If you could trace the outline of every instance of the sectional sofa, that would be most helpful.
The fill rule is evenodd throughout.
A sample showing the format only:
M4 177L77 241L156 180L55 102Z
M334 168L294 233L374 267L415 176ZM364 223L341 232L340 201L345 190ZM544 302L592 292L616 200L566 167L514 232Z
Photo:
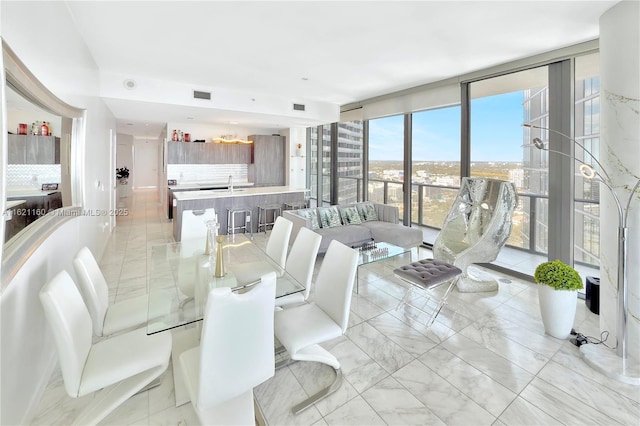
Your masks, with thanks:
M351 247L355 247L371 241L381 242L383 241L409 249L420 245L423 241L423 236L421 230L399 224L399 209L394 206L370 202L353 204L284 211L283 216L293 222L293 230L291 240L294 240L300 228L306 227L322 235L320 253L326 252L330 242L335 239Z

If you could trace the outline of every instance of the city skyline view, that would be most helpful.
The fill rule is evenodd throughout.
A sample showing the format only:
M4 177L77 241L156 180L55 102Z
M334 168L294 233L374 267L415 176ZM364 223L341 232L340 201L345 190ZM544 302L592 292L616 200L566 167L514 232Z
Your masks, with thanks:
M479 98L471 100L471 160L481 162L491 161L522 162L523 126L523 104L524 96L522 90L498 95ZM460 129L460 106L452 106L412 114L413 161L459 161ZM381 161L403 161L403 133L404 125L403 116L393 116L369 121L370 135L369 144L370 160Z

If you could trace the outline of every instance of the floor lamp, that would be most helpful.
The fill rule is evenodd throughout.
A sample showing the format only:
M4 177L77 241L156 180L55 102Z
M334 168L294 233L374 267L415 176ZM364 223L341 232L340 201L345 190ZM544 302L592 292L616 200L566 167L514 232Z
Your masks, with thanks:
M589 344L580 346L581 355L590 366L609 377L618 381L638 386L640 385L640 366L637 359L628 358L627 335L628 295L627 267L628 255L628 232L627 223L629 207L640 184L640 178L633 187L624 208L613 188L612 182L607 172L589 150L577 141L562 133L554 130L524 123L524 127L546 130L567 138L587 153L597 166L598 170L572 155L546 148L543 141L537 137L533 139L533 143L536 148L568 157L581 163L579 170L582 176L588 179L595 179L605 185L613 196L618 212L618 258L617 281L618 294L617 301L616 334L617 344L615 353L603 345Z

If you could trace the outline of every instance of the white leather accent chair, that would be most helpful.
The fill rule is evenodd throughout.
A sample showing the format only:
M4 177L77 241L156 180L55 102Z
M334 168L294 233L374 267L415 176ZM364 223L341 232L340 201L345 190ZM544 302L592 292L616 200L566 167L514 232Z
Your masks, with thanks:
M275 372L274 337L274 308L276 278L275 273L271 272L261 278L261 282L245 293L241 294L232 293L230 288L220 288L212 289L208 296L201 336L201 346L184 351L180 357L180 364L191 401L202 425L255 425L253 388L272 377Z
M54 338L66 391L71 397L76 398L101 390L89 403L73 424L79 425L96 424L129 398L141 390L165 371L168 365L171 353L172 340L170 332L146 336L144 328L115 336L92 345L92 321L79 291L70 275L66 271L62 271L42 288L39 295L45 315L53 333Z
M293 226L293 222L280 216L276 219L268 239L265 250L266 254L277 263L281 270L276 272L281 275L285 267L287 252ZM249 262L243 264L241 268L236 267L231 270L235 276L238 284L249 284L258 281L262 275L275 270L268 262Z
M336 379L331 385L293 407L292 412L296 414L339 389L342 381L342 374L338 359L319 344L341 336L346 332L348 322L354 282L358 260L358 252L333 239L330 244L324 258L317 277L315 294L313 302L275 312L275 335L286 349L291 360L319 362L330 366L336 371Z
M474 263L485 263L494 261L502 248L510 236L513 212L517 203L517 195L513 182L492 179L464 177L460 189L433 247L433 258L451 264L462 270L462 275L457 284L458 290L462 292L477 292L494 291L498 289L498 284L494 277L475 268L468 268Z
M321 242L322 236L307 228L301 228L291 248L285 264L285 270L297 281L302 284L305 288L304 292L295 293L281 297L276 299L276 306L282 307L305 302L309 298L314 267Z
M74 257L73 264L78 280L78 286L90 315L93 326L93 333L97 336L106 336L146 324L148 319L148 294L131 298L109 305L108 296L108 285L92 253L87 247L82 247ZM152 318L163 314L160 308Z

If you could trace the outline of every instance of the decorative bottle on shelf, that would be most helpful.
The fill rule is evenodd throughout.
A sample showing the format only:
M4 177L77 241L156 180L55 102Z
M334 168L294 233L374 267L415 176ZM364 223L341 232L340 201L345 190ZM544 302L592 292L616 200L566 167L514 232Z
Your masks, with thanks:
M47 126L46 122L43 121L40 128L40 135L43 136L48 136L49 132L48 126Z
M174 129L172 135L172 141L178 141L178 134L176 129Z
M36 122L33 122L31 126L31 130L30 134L33 135L37 135L39 131L38 124L37 126Z

